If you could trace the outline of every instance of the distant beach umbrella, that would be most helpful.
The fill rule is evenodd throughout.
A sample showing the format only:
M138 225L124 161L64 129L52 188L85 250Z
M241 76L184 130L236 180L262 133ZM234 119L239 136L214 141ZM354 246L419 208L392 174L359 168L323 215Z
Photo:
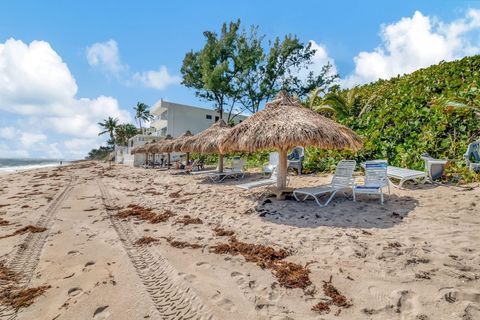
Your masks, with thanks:
M267 103L264 109L256 113L231 129L228 134L222 141L220 146L221 152L238 151L245 151L250 152L276 148L279 152L279 159L277 181L277 187L279 191L286 189L287 163L287 154L288 150L297 146L315 146L325 149L348 149L356 151L362 147L361 139L350 129L303 106L297 98L291 97L286 92L279 92L274 100Z
M229 132L231 128L221 119L215 123L211 126L205 130L189 138L185 139L183 143L180 147L180 151L185 152L210 153L219 153L219 165L218 163L219 172L223 172L223 154L220 150L220 143L226 136Z

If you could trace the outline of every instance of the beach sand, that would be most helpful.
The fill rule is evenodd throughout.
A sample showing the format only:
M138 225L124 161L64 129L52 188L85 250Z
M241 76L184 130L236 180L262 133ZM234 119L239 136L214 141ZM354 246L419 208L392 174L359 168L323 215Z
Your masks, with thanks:
M265 187L246 192L236 187L237 180L214 185L200 176L173 175L165 171L135 168L98 162L83 162L67 166L26 171L0 176L0 283L0 317L17 312L17 319L418 319L480 319L480 187L432 185L409 186L406 190L393 189L383 206L376 197L361 196L357 203L339 193L327 208L320 208L312 201L301 203L291 200L280 201L265 198ZM298 187L329 182L329 176L290 176L290 186ZM29 289L42 288L32 299L20 300L6 292L31 293ZM234 233L233 237L212 230L219 227ZM248 174L245 180L258 179L258 175ZM21 229L30 225L41 229Z

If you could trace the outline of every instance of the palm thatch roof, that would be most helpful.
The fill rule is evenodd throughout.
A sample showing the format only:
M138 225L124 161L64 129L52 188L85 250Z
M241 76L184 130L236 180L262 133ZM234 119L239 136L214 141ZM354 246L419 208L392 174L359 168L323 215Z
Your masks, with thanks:
M148 148L148 151L152 153L161 153L166 151L163 151L164 147L165 144L170 142L173 138L172 136L168 134L161 140L155 143Z
M221 119L215 123L211 126L205 130L185 140L180 147L180 151L185 152L212 153L220 153L220 143L226 136L229 132L231 128Z
M346 149L357 150L362 147L361 139L350 129L303 106L297 98L291 97L284 92L279 92L273 101L267 103L264 109L256 113L231 129L228 135L223 140L220 147L222 152L235 151L253 151L273 148L281 150L285 150L298 146L316 146L325 149Z
M147 152L146 148L149 147L148 143L145 144L141 146L134 147L131 151L131 154L143 153L147 153Z
M193 136L191 132L188 129L186 132L171 142L171 143L170 147L173 152L180 152L182 146L185 141Z

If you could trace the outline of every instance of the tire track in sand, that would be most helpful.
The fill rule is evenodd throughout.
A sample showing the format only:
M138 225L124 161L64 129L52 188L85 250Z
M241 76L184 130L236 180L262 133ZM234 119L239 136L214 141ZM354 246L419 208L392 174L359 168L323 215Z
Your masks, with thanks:
M111 222L119 237L137 273L144 285L153 302L163 319L170 320L184 320L188 319L209 320L213 319L213 316L207 308L196 295L178 276L174 268L157 252L153 253L149 247L136 246L134 243L140 237L135 228L131 226L129 222L118 219L108 211L119 211L113 205L109 192L100 180L97 180L102 196L104 204Z
M27 288L33 276L38 264L42 250L49 235L49 230L56 214L64 201L72 191L76 178L70 178L69 182L62 190L50 203L36 223L36 227L45 227L47 231L36 233L29 233L18 247L12 258L6 263L6 267L20 276L16 285L22 289ZM17 316L17 311L6 306L0 306L0 319L14 320ZM9 280L0 282L0 291L5 290L11 284Z

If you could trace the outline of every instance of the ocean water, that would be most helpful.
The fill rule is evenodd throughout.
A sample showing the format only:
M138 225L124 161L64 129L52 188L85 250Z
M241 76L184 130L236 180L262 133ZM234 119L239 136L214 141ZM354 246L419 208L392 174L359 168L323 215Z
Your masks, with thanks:
M11 172L20 171L39 168L45 167L49 167L58 166L61 160L57 159L13 159L3 158L5 159L0 158L0 173L5 172ZM63 163L65 164L65 160Z

